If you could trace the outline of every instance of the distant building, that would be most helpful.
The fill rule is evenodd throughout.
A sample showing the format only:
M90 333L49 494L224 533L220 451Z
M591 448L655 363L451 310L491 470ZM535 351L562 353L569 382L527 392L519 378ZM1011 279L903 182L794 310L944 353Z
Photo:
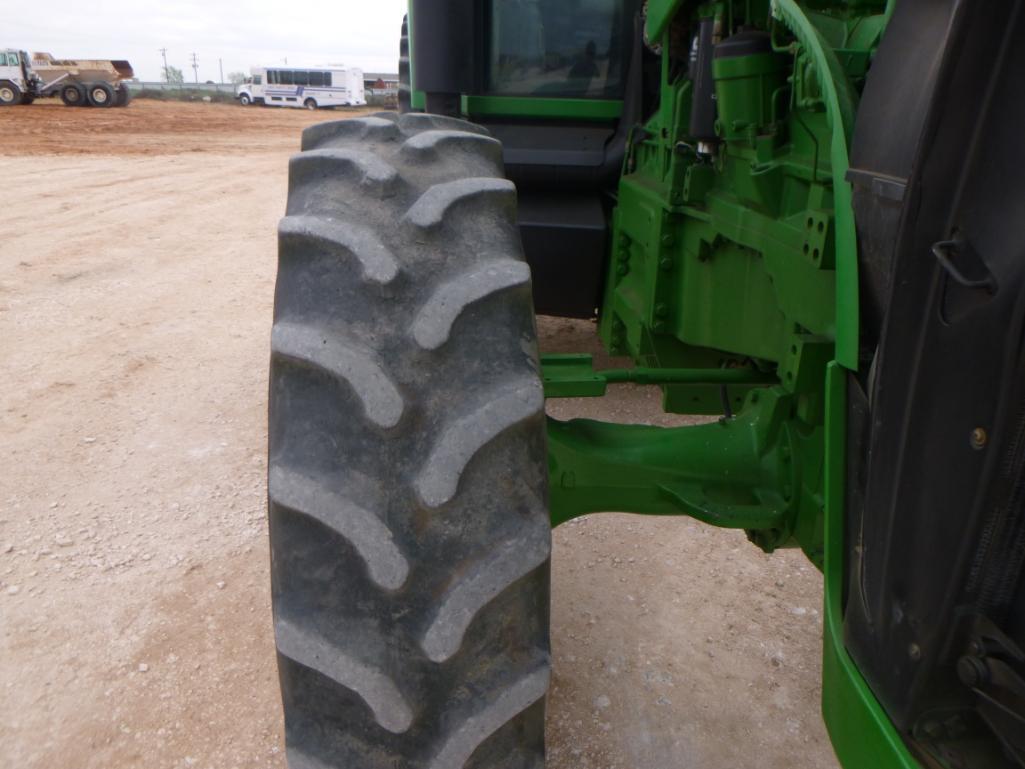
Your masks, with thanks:
M366 90L381 93L397 92L398 86L398 74L370 72L364 72L364 82Z

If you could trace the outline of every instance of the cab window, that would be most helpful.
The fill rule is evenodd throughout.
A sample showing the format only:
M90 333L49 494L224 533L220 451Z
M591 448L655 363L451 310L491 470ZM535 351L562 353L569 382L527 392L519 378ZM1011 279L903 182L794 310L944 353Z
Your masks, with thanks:
M490 26L488 68L488 91L495 94L601 98L621 98L629 22L633 16L623 8L634 4L621 0L489 0Z

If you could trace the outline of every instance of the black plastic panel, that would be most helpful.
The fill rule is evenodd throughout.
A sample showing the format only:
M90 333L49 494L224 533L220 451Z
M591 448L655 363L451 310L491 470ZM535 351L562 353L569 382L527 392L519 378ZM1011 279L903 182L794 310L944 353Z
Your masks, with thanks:
M532 270L535 309L540 314L584 318L594 317L600 298L607 245L606 217L600 200L596 195L576 196L526 192L521 191L519 197L519 224L526 258Z
M910 746L923 757L962 767L1025 766L1025 686L1016 694L1025 667L1014 651L1024 644L1022 581L1025 546L1025 179L1025 101L1020 94L1025 62L1023 2L937 2L900 3L868 77L852 150L867 362L854 396L864 383L868 398L851 397L849 420L852 440L848 479L846 643L855 661ZM970 285L980 274L992 278L989 286Z

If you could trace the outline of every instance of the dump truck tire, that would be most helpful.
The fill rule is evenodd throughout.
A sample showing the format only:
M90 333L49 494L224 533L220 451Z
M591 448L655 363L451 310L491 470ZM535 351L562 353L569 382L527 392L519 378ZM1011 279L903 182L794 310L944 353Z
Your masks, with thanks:
M398 91L397 96L398 112L403 113L411 112L410 68L408 25L408 15L404 15L401 27L398 66Z
M549 679L549 556L545 420L529 274L516 225L515 187L503 177L501 145L484 130L460 120L417 113L380 115L322 123L304 130L301 153L291 159L287 216L281 221L269 388L269 512L274 619L289 765L294 769L378 769L541 768L544 763L544 708Z
M128 87L120 83L116 90L115 99L115 107L126 107L131 101L131 95Z
M23 102L23 97L20 91L14 84L9 81L0 81L0 107L16 105Z
M82 106L87 103L86 99L85 90L82 86L76 83L72 83L61 88L60 93L60 97L63 103L68 106Z
M116 99L114 88L108 84L103 82L89 84L86 89L86 95L90 106L102 108L106 108L114 106Z

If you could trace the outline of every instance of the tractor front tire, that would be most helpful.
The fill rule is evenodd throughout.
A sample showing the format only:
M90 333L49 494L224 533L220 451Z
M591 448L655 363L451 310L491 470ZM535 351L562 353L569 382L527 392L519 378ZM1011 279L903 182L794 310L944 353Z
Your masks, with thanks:
M544 764L544 708L550 673L549 622L550 523L548 514L545 422L529 276L516 226L515 189L503 176L501 145L482 129L464 121L419 113L380 115L319 124L304 130L301 153L291 160L287 215L281 220L269 390L269 503L273 608L289 765L294 769L540 769Z

